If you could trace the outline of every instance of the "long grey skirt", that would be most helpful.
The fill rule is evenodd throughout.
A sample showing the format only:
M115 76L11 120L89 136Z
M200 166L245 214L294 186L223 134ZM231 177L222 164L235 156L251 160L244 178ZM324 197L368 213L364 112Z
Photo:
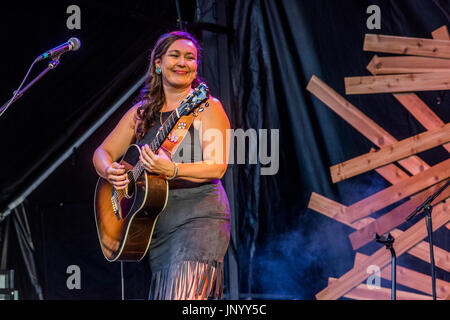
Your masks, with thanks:
M201 296L211 299L222 299L224 277L223 272L223 259L229 244L230 230L230 216L228 200L220 180L190 188L170 189L168 202L165 209L160 215L155 227L149 250L149 256L152 275L149 293L149 300L195 299Z

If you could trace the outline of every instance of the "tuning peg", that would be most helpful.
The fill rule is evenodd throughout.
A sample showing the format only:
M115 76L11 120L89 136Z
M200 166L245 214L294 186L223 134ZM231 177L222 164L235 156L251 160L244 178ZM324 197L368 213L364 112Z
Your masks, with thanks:
M200 112L201 112L205 109L202 107L201 107L197 110Z
M207 101L205 105L205 107L209 107L209 101Z

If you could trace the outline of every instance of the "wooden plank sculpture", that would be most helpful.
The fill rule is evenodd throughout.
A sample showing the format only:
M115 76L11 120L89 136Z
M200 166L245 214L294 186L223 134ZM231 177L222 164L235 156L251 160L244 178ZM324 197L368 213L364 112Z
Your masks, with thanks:
M392 36L382 35L366 34L363 51L367 51L388 53L421 56L441 58L450 58L450 40L432 39L416 38Z
M333 183L337 182L380 167L390 163L438 146L450 141L450 123L440 128L425 132L399 142L389 146L384 147L374 152L370 152L366 154L333 166L330 169Z
M393 185L349 206L344 205L313 192L308 205L309 208L355 229L349 236L353 249L357 250L373 240L375 233L382 234L389 232L395 237L394 248L398 257L405 252L430 264L429 242L423 241L427 236L425 219L420 220L404 232L397 229L411 212L439 189L450 176L450 157L431 167L416 154L426 150L442 146L450 153L450 123L445 123L412 91L450 90L450 36L445 25L432 32L433 39L403 37L366 34L363 51L369 51L398 54L404 56L382 57L374 56L367 67L372 76L345 78L346 94L392 93L395 98L427 131L401 141L397 140L316 76L312 77L307 87L309 91L351 125L380 149L371 149L368 153L335 165L330 168L332 182L336 183L363 173L374 170ZM362 283L369 275L367 268L374 264L381 269L381 278L391 280L390 264L391 258L389 251L382 247L369 257L356 252L354 267L338 279L329 278L328 286L316 295L316 299L338 299L342 297L353 299L390 299L390 288L372 290ZM397 283L424 293L420 294L397 290L397 299L431 299L431 276L397 265ZM433 202L433 231L445 226L450 230L450 188L446 188ZM450 273L450 253L434 245L435 266ZM450 283L436 278L437 299L450 299ZM409 199L394 209L375 219L371 214L408 197Z
M352 77L346 77L345 80L346 94L362 94L385 93L401 92L422 91L450 90L450 72L433 72L431 73L422 73L412 74L392 75L374 76Z
M375 55L367 67L367 70L374 75L393 74L427 73L432 72L450 72L450 60L433 58L423 57L379 57Z

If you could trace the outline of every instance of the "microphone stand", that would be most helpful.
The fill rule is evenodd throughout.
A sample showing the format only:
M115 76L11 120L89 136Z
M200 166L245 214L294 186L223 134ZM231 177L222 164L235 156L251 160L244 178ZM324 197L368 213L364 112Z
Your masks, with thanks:
M375 235L375 240L379 243L386 245L386 249L389 249L391 253L391 300L396 300L396 255L395 251L393 247L393 244L395 240L393 236L389 233L379 236L376 232Z
M9 106L17 100L32 86L46 74L51 70L55 68L59 65L60 60L59 62L60 55L53 57L51 62L49 63L47 68L36 77L26 86L21 90L16 92L14 92L14 96L3 105L0 109L0 116L4 113Z
M436 300L436 279L435 272L434 249L433 241L432 214L432 208L431 204L434 199L444 190L450 185L450 180L448 180L446 184L440 188L437 192L429 197L425 202L415 209L415 211L406 218L406 222L410 220L417 215L422 212L426 212L426 221L430 251L430 260L431 268L432 286L433 300Z

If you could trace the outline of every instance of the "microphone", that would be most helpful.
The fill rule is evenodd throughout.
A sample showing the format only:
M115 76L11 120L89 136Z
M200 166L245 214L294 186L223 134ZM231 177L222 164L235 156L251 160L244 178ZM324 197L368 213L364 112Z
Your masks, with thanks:
M36 60L36 62L45 59L49 57L55 57L61 55L65 52L70 51L75 51L79 49L81 45L81 44L80 40L74 37L72 37L65 43L59 46L49 50L39 56Z

